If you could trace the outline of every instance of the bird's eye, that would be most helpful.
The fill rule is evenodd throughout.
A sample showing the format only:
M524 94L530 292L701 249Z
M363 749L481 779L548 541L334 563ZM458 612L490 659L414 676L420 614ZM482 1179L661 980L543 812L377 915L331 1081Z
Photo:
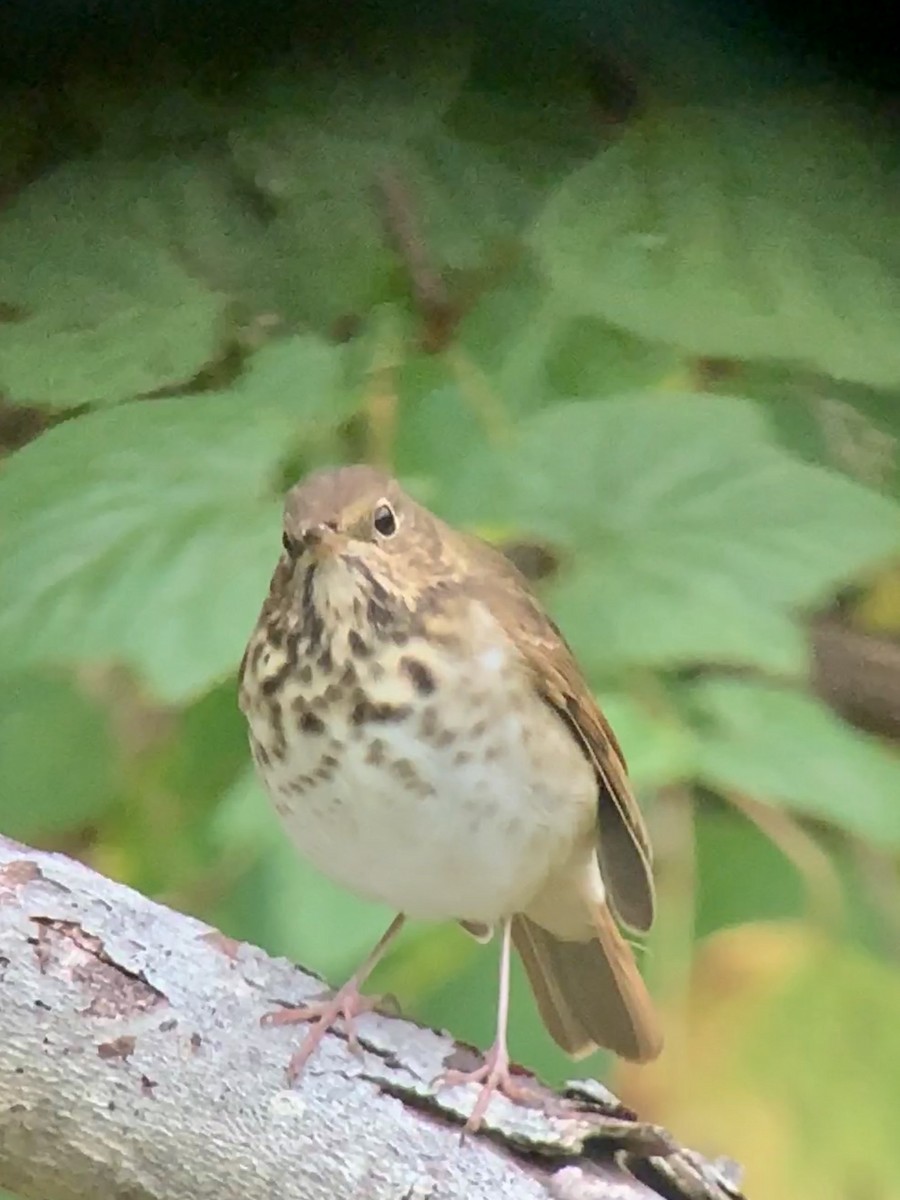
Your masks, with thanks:
M294 557L296 552L296 548L293 540L287 532L282 532L282 545L287 554L291 557Z
M397 524L395 513L391 506L385 502L380 502L373 512L373 526L377 533L383 537L390 537L396 532Z

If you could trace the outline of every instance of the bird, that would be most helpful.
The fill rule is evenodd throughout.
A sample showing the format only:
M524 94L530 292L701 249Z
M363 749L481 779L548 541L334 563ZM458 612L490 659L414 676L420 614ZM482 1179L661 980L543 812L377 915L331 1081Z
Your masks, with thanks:
M359 969L330 997L268 1015L269 1023L309 1022L306 1037L288 1067L295 1080L328 1031L340 1023L355 1045L355 1018L376 1006L360 989L408 919L456 922L481 942L499 932L500 952L496 1037L477 1069L444 1072L441 1085L481 1084L465 1128L479 1129L495 1093L526 1104L534 1100L514 1077L507 1044L512 949L522 958L542 1021L557 1045L576 1059L602 1046L631 1061L648 1062L662 1051L661 1026L627 936L650 930L655 906L650 840L628 779L623 753L561 633L512 562L487 542L447 524L416 501L385 471L363 464L316 470L286 493L281 552L239 671L239 704L248 724L251 755L265 790L296 849L322 873L363 898L390 906L397 915Z

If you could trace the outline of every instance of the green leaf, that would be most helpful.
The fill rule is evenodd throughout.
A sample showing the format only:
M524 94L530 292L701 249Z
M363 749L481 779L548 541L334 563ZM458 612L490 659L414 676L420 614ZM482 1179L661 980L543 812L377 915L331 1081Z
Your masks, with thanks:
M176 733L162 756L162 772L165 786L169 792L183 797L187 806L202 820L209 805L215 802L243 771L247 760L246 724L237 704L238 687L236 678L232 677L209 691L181 712Z
M445 126L456 137L485 148L511 171L541 191L556 184L574 165L590 159L598 143L598 107L586 88L582 52L556 44L558 29L553 18L541 30L517 28L515 37L510 38L502 14L499 26L483 42L469 82L446 115Z
M4 674L0 688L0 827L5 835L26 840L80 827L97 819L106 811L114 796L114 751L104 713L64 676L40 672Z
M549 350L546 368L550 384L558 395L566 398L583 397L597 397L660 384L668 373L673 373L680 364L680 358L671 347L651 343L620 328L590 317L574 317L560 324Z
M313 122L325 132L340 137L364 137L390 143L433 130L462 89L469 69L472 50L467 36L446 36L439 42L408 25L387 31L382 27L363 33L357 24L352 43L342 42L337 54L318 44L308 57L295 60L287 70L267 70L254 75L248 102L247 120L270 135L279 127L287 140L298 117Z
M694 762L694 737L686 725L675 718L657 714L623 693L604 693L600 698L603 712L614 731L627 760L629 775L637 788L655 787L692 777Z
M700 939L722 928L756 921L803 917L806 910L803 880L798 870L766 836L731 806L721 802L702 802L695 809L696 851L697 858L696 937Z
M376 136L334 134L292 112L286 117L278 114L235 131L232 142L237 170L272 212L264 240L279 262L277 288L285 316L304 319L318 327L347 314L363 313L382 300L408 296L409 285L385 228L386 202L381 185L388 179L401 198L399 207L391 201L391 225L415 226L408 236L436 269L470 270L483 266L525 221L529 189L479 148L456 141L437 129L414 140L385 141Z
M607 396L633 389L658 385L680 366L680 358L670 347L652 344L617 327L595 319L573 315L557 303L559 296L550 295L530 256L525 255L512 267L484 277L484 289L473 308L461 319L455 345L481 376L482 390L491 387L508 416L515 418L543 407L550 399ZM480 400L475 388L470 404Z
M835 381L813 372L797 370L782 363L743 363L729 362L719 374L717 390L756 401L763 405L778 441L792 453L811 462L843 472L858 481L897 497L900 478L900 461L896 452L897 436L900 432L900 393L881 390L854 383Z
M406 406L398 427L395 451L396 469L419 500L430 507L440 504L443 495L452 491L454 483L466 462L484 441L486 431L473 405L466 402L458 387L448 385L437 388Z
M751 665L777 673L798 674L805 669L808 652L806 635L790 615L782 597L753 593L750 582L752 546L745 562L727 564L723 552L720 566L709 560L699 542L689 545L689 535L682 543L674 529L668 543L661 547L654 536L643 543L623 542L601 554L584 556L550 593L555 613L584 664L598 676L635 664L669 668L703 662ZM727 535L723 527L718 534L722 543Z
M97 412L52 429L9 460L0 479L0 509L7 515L0 536L0 659L12 665L118 658L136 668L161 698L174 701L192 697L236 669L277 557L281 502L280 470L290 453L320 451L348 403L337 389L340 353L311 338L298 338L273 345L256 355L246 375L231 392L132 404Z
M450 287L464 300L467 286L475 302L462 316L456 332L455 345L460 354L453 360L459 376L459 356L471 367L463 378L472 394L469 398L470 407L477 407L483 396L478 392L489 389L497 393L497 402L511 418L541 407L547 400L545 361L549 344L557 330L558 319L548 308L546 284L530 256L509 254L510 261L498 261L494 268Z
M554 285L574 306L651 339L671 343L694 355L793 360L838 377L882 386L900 382L900 227L890 177L878 167L879 151L869 129L819 104L665 109L632 124L619 141L572 175L558 189L535 224L531 238Z
M900 514L893 504L842 478L793 459L772 445L760 412L747 402L713 395L639 395L557 405L522 422L507 445L482 448L462 474L446 506L451 516L477 525L487 519L560 544L571 565L548 595L560 620L587 668L599 676L628 664L669 665L702 661L749 663L780 671L801 671L806 663L805 638L792 619L796 606L813 604L854 573L900 545Z
M343 315L363 313L381 300L409 295L406 269L398 264L397 235L437 271L482 268L533 211L533 187L499 162L496 155L449 132L441 118L459 91L468 68L468 48L453 37L436 49L431 43L426 58L402 50L408 39L386 42L380 31L371 53L350 56L334 70L332 63L262 79L250 104L240 110L229 138L238 208L240 193L252 197L267 219L253 241L273 268L272 294L280 314L320 326Z
M186 383L221 352L227 333L225 299L194 278L164 243L158 243L142 230L135 214L136 176L131 165L118 163L114 171L90 160L63 167L25 189L0 220L0 258L4 262L3 301L24 314L19 320L0 325L0 387L17 401L65 407L119 401Z
M387 294L394 261L384 239L373 193L380 172L388 168L391 150L358 138L336 137L295 115L286 119L278 115L270 126L257 124L236 131L231 138L237 169L259 193L261 203L273 211L265 237L273 263L279 260L277 287L283 316L314 322L317 328L346 314L364 312Z
M783 854L767 836L729 803L704 798L695 809L697 885L695 934L698 941L725 927L791 918L799 920L810 915L811 888L822 889L821 875L805 879L798 867ZM842 932L858 946L890 956L894 941L892 908L871 884L871 857L859 855L859 844L846 838L841 831L817 829L816 841L827 854L841 893ZM822 890L815 890L816 901L821 901Z
M698 775L715 788L742 792L786 807L798 813L823 820L886 848L900 848L900 759L878 741L850 728L817 700L786 689L747 681L718 679L701 682L688 689L688 702L702 723L696 752Z

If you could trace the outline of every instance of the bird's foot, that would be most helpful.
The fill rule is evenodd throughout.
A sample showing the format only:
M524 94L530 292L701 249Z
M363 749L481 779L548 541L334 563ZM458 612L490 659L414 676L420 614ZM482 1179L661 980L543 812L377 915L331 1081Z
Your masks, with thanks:
M312 1023L312 1027L300 1047L291 1058L287 1071L289 1083L295 1082L327 1033L340 1022L351 1050L359 1051L359 1043L355 1026L356 1018L377 1009L381 998L362 996L355 981L350 980L331 999L316 1001L297 1007L287 1007L265 1015L261 1020L261 1024L277 1026L301 1023Z
M510 1068L510 1058L505 1044L497 1042L488 1051L481 1066L471 1071L449 1069L442 1073L435 1082L437 1087L446 1088L472 1083L481 1083L481 1089L473 1109L464 1126L464 1132L476 1132L481 1125L492 1097L496 1093L500 1093L515 1103L533 1107L542 1103L538 1093L528 1086L517 1082Z

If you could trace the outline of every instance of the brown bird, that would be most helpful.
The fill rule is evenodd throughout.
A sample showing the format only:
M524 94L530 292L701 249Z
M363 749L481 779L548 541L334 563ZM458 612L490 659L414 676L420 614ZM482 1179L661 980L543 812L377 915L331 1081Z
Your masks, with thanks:
M355 975L331 999L278 1013L272 1021L315 1021L290 1067L293 1078L336 1020L343 1019L353 1040L353 1017L373 1006L358 990L407 918L456 921L482 941L499 925L502 934L496 1039L478 1071L446 1073L444 1083L483 1083L467 1127L479 1126L494 1090L520 1100L524 1090L512 1081L506 1042L511 941L523 959L543 1019L551 1035L566 1052L578 1057L602 1045L633 1061L650 1060L662 1049L659 1027L646 989L618 923L638 932L649 930L655 912L650 845L618 745L561 635L511 563L488 544L448 526L405 494L394 479L368 466L316 472L289 492L285 505L283 551L241 666L240 705L248 719L253 760L291 839L317 868L355 893L393 907L399 914Z

